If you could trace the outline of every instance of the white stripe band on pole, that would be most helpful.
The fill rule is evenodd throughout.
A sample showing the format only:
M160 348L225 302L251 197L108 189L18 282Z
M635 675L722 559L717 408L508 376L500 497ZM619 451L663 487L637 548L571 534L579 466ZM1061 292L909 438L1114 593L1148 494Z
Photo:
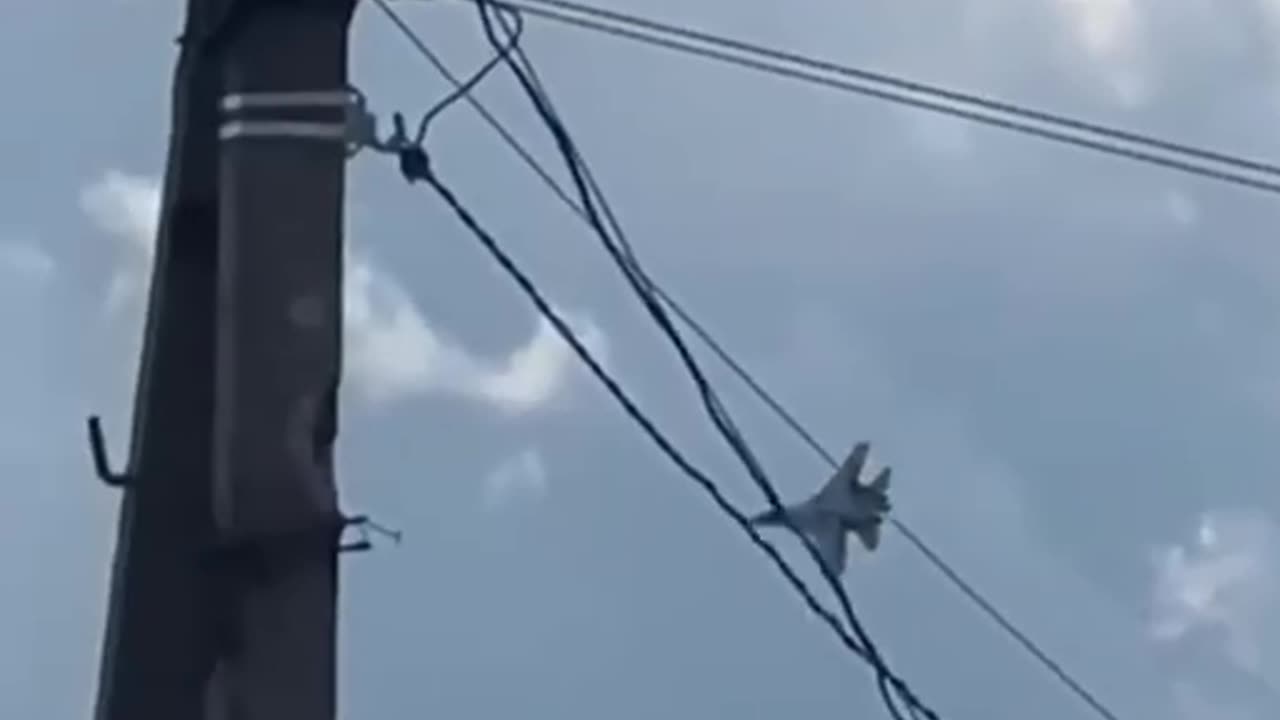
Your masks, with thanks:
M223 96L221 103L222 110L230 112L250 108L292 108L315 107L345 107L351 104L356 95L351 90L334 91L255 92L245 93L234 93Z
M324 123L293 121L231 121L222 125L219 132L220 139L227 140L242 138L289 138L346 141L348 136L348 129L345 123Z

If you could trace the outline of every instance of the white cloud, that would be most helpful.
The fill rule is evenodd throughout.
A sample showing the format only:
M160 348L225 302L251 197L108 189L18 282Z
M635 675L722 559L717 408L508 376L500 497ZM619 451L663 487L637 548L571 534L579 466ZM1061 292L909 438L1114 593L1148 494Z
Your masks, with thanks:
M449 393L476 400L511 415L521 414L553 404L565 389L578 361L547 320L540 319L530 339L497 361L478 356L432 329L410 297L390 275L377 268L366 258L350 258L345 297L349 378L368 401L378 404L404 396L431 393ZM561 312L584 343L597 357L604 358L607 349L603 334L588 317Z
M1136 40L1138 13L1135 0L1057 0L1058 8L1070 22L1077 39L1084 49L1100 57L1116 54L1135 44Z
M523 499L534 499L544 496L548 488L547 473L541 455L537 450L529 448L503 461L488 474L484 481L484 502L487 507L493 508Z
M1280 0L1256 0L1257 4L1267 21L1277 29L1280 29Z
M512 414L519 414L552 404L563 391L577 360L547 321L539 322L529 340L498 361L482 358L435 332L396 279L366 258L349 252L344 291L345 348L348 378L365 399L376 404L411 395L438 392L457 394ZM156 179L111 170L83 190L80 207L100 230L119 242L121 255L108 295L108 308L117 309L127 303L141 313L142 294L153 259L160 201L160 184ZM589 318L563 312L590 350L600 358L607 351L604 336Z
M430 329L412 301L394 280L367 261L350 257L345 280L344 308L346 339L346 364L349 375L359 386L367 400L383 401L407 392L426 389L435 368L437 375L445 374L443 368L450 360L449 351Z
M572 369L578 367L578 361L569 345L563 341L551 323L540 317L533 335L527 343L513 351L504 361L491 369L477 365L471 376L475 385L476 394L512 413L519 413L545 404L561 391ZM606 357L606 346L603 334L588 317L571 313L561 313L592 354L603 361Z
M1280 570L1276 543L1280 536L1280 530L1270 518L1258 511L1240 510L1207 513L1201 517L1194 540L1162 549L1157 556L1151 628L1154 637L1163 642L1184 641L1201 630L1217 640L1226 656L1241 669L1264 677L1279 669L1276 664L1280 627L1272 610L1280 601Z
M1147 97L1149 81L1144 53L1143 12L1137 0L1055 0L1055 5L1062 18L1066 21L1077 50L1092 61L1092 67L1107 84L1117 99L1128 105L1140 104Z
M108 290L107 307L109 311L119 310L126 304L137 300L142 296L153 259L160 208L160 183L154 178L111 170L82 190L80 201L81 209L99 229L117 242L120 259Z
M41 286L50 280L56 269L56 262L45 250L31 243L14 241L0 242L0 271Z

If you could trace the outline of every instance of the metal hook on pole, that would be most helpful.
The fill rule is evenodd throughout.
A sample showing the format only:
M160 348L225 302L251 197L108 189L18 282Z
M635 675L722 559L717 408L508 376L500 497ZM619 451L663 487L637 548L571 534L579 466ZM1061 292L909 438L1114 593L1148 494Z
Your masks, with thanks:
M105 484L111 487L120 488L128 485L129 473L125 472L116 472L111 468L100 418L95 415L88 418L87 425L91 455L97 477Z

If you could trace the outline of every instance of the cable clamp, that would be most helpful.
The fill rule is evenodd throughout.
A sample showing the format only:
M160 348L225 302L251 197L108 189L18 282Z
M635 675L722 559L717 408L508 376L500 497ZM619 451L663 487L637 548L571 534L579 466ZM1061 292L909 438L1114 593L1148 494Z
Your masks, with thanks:
M385 139L379 138L378 127L379 117L369 108L365 95L353 86L347 108L346 123L347 157L353 157L365 148L383 154L398 155L413 144L408 136L400 113L394 113L394 129Z

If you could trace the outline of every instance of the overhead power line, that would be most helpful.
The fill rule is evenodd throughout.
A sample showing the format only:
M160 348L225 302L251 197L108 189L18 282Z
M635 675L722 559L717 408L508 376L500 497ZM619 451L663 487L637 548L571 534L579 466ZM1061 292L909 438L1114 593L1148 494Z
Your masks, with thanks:
M1118 720L1118 716L1064 669L987 599L904 522L894 518L892 523L929 562L983 612L1096 713L1107 720ZM656 282L652 289L670 308L738 377L812 448L829 462L833 459L810 432L738 363L733 359L704 327ZM587 213L538 160L478 99L468 93L462 97L542 181L547 188L568 208L591 227L591 219ZM438 72L457 88L463 82L448 67L390 7L383 5L384 0L376 0L393 19L401 31ZM806 603L842 636L846 646L851 646L852 639L827 610L815 608L810 603L811 596L806 598Z
M614 245L598 216L590 212L593 190L615 228L617 224L593 179L583 178L589 172L544 92L529 59L516 49L520 62L506 61L555 137L578 186L591 223L653 315L681 351L682 357L694 376L710 415L776 508L782 503L712 390L659 303L647 297L651 283L635 265L629 249L623 250ZM727 511L759 546L767 551L808 605L835 629L846 646L876 668L878 690L895 720L904 720L896 701L903 702L909 717L937 719L939 715L924 705L905 683L891 672L861 626L838 579L821 560L810 539L792 527L812 555L838 598L856 640L822 607L772 547L761 538L742 513L726 503L708 477L693 475L723 510ZM674 450L599 367L539 296L531 282L520 272L445 185L432 172L424 148L407 143L401 146L401 168L407 179L429 182L524 290L620 403L656 443L687 473L691 468ZM520 28L510 29L503 14L498 14L509 36L505 42L498 38L484 3L478 4L488 38L500 56L513 47ZM402 31L417 37L383 0L377 2ZM427 48L418 38L414 43L421 51Z
M534 66L520 46L515 48L514 59L508 58L506 64L522 87L555 140L573 180L583 207L596 234L655 322L672 344L694 382L710 419L742 463L773 509L782 510L781 499L767 474L668 315L665 306L653 291L654 284L640 264L611 206L557 111ZM858 620L839 578L825 562L810 538L788 520L784 523L802 542L838 598L847 621L863 648L866 660L876 669L878 689L887 708L896 719L902 717L893 696L900 698L914 718L916 710L933 719L938 716L922 704L910 689L892 673ZM506 44L497 34L485 0L476 0L486 34L493 48L500 51ZM511 11L518 19L520 14L503 7L496 13L509 39L514 35L504 14Z
M1280 183L1264 177L1280 177L1280 165L1166 140L926 84L704 32L562 0L501 0L501 4L532 16L770 74L948 116L1033 137L1269 193L1280 194Z
M783 503L776 489L668 315L665 307L653 292L653 282L644 271L617 218L539 77L536 69L521 47L516 47L513 58L506 59L506 65L517 80L553 138L577 190L579 199L595 233L652 318L673 346L697 389L709 418L741 462L772 508L781 511ZM901 714L893 696L903 701L913 718L918 710L927 717L936 718L937 714L923 705L906 684L892 673L858 619L840 579L824 560L808 535L802 532L787 519L785 524L800 540L837 597L847 622L862 647L864 658L876 669L878 689L887 708L894 717L901 720ZM507 14L519 21L520 13L502 6L491 16L492 3L476 0L481 22L492 47L499 52L515 35ZM500 39L493 21L496 15L508 39Z
M949 564L902 520L891 516L890 522L926 559L929 563L954 585L985 614L1070 690L1100 716L1109 720L1118 720L1117 716L1089 690L1077 680ZM783 405L740 363L736 360L710 332L670 297L666 300L681 319L703 342L750 390L759 399L810 448L832 468L838 467L838 461L795 416Z
M453 191L432 172L425 180L441 197L454 213L537 308L627 414L678 468L697 483L712 499L718 509L725 514L769 557L812 612L825 622L841 640L844 647L866 660L866 651L841 623L838 617L825 608L773 544L764 538L751 524L749 518L730 501L707 474L692 464L656 426L604 368L545 298L534 283L506 253L492 236L461 202Z
M1151 135L1103 125L1070 117L1062 114L1039 110L973 93L962 92L882 72L872 71L735 39L700 30L683 27L568 0L500 0L504 3L517 2L529 5L550 6L698 41L853 78L912 92L941 98L958 103L1132 143L1275 176L1280 176L1280 165L1163 139Z

